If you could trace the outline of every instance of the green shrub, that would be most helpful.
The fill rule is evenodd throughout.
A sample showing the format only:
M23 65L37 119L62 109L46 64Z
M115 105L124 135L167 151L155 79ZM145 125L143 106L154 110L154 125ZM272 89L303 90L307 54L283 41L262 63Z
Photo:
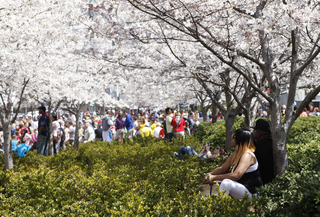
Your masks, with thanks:
M295 145L289 145L288 148L289 155L288 156L288 165L282 176L276 178L276 180L270 184L265 186L260 192L262 201L261 206L265 207L264 210L266 216L320 216L320 159L319 152L320 150L319 143L309 143L311 144Z
M309 143L313 141L319 141L320 139L320 117L314 116L313 116L305 118L306 117L299 117L295 122L291 128L289 133L287 137L287 142L288 144L292 144Z
M133 141L127 141L123 144L116 142L111 143L95 142L80 145L79 152L72 149L62 150L58 155L47 157L37 155L36 151L27 153L26 157L22 158L14 157L14 171L8 171L4 169L2 154L0 177L0 216L320 216L320 199L320 169L319 144L315 141L310 143L302 144L295 142L288 146L288 160L289 164L283 175L261 189L259 199L249 202L244 199L240 201L224 195L205 197L200 195L201 188L199 184L203 182L204 174L219 166L219 161L201 160L194 156L184 157L182 161L174 158L173 154L181 145L185 146L189 145L199 150L203 147L205 140L211 138L212 144L221 143L224 131L222 121L214 125L203 123L199 127L197 136L203 134L203 141L199 141L196 136L189 136L185 139L173 139L173 145L165 141L138 138ZM240 128L243 119L238 118L234 128ZM292 134L293 138L298 138L299 133ZM315 126L316 120L310 119ZM294 130L299 132L298 125Z
M226 135L225 120L219 120L214 124L207 122L203 122L199 125L196 128L193 134L199 141L204 143L209 142L212 146L216 147L217 146L224 146L226 142ZM244 120L244 118L242 117L237 116L235 120L234 126L234 130L242 128Z

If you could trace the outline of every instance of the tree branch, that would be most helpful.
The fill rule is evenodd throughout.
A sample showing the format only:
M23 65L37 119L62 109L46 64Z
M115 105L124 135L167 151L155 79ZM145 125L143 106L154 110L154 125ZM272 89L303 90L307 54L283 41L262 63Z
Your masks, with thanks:
M30 80L31 79L26 80L25 78L24 81L23 87L20 94L19 103L16 113L14 117L11 122L11 123L15 123L13 122L15 121L20 110L21 105L22 101L23 94L27 85Z

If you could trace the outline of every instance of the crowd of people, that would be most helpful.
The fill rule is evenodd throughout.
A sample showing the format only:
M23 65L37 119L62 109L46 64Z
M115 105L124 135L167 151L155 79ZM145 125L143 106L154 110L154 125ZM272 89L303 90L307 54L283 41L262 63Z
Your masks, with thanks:
M79 131L76 132L76 117L72 113L61 115L52 114L52 138L54 153L58 153L60 149L68 148L73 146L75 141L76 135L78 132L79 143L84 143L96 140L107 142L114 140L121 142L126 138L131 140L135 137L151 137L172 142L172 138L177 137L183 138L188 134L192 134L196 126L200 124L199 119L203 114L197 112L175 111L168 106L164 111L152 112L144 111L135 113L133 110L125 110L112 113L108 111L103 115L88 112L80 114L79 121ZM219 146L211 150L208 142L198 154L192 146L182 146L173 154L180 160L182 155L192 155L197 156L202 159L208 159L223 158L222 165L209 173L204 178L205 182L211 183L216 181L220 183L220 191L225 190L227 194L233 197L243 198L246 192L251 200L257 189L270 182L274 179L273 155L271 133L268 121L265 119L258 119L253 133L248 129L240 129L236 131L232 137L232 145L235 149L235 152L228 156L225 148ZM38 154L47 155L48 150L47 146L49 138L49 119L44 106L39 106L39 116L18 118L11 126L11 147L13 152L18 156L23 157L30 150L36 149ZM310 104L300 116L305 117L314 115L319 116L319 109ZM264 117L267 113L258 108L257 117ZM285 113L285 107L282 106L281 113Z
M108 111L103 115L87 112L81 112L79 119L79 131L76 133L76 118L74 114L70 113L66 113L62 115L52 114L52 139L54 154L58 153L60 149L68 148L74 145L75 137L78 132L79 143L85 143L91 141L98 140L108 142L115 140L122 142L124 138L133 139L133 137L154 137L162 140L166 139L171 142L173 137L185 137L185 134L191 134L197 125L200 124L198 112L186 112L184 109L181 114L169 107L162 111L154 112L142 111L134 113L134 110L125 110L113 112ZM48 153L49 119L45 106L38 107L39 115L19 117L11 127L11 143L12 151L22 157L30 150L36 149L38 154L47 155ZM0 151L3 151L2 146Z

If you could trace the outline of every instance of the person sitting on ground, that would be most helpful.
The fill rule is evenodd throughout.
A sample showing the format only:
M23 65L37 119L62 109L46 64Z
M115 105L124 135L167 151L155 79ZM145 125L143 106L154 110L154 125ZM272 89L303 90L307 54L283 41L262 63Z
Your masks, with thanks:
M223 165L207 174L204 178L205 183L211 183L217 181L222 181L220 185L220 191L225 190L227 195L229 195L234 198L242 199L247 192L249 200L252 200L252 195L256 194L256 188L262 188L262 181L260 173L258 168L259 166L258 161L254 154L255 149L254 142L254 138L252 134L249 129L238 129L232 137L232 146L236 149L227 160Z
M264 185L270 182L274 179L274 173L273 152L273 147L272 143L273 143L271 135L270 128L268 121L265 119L258 119L256 122L256 126L251 128L254 128L254 136L256 141L255 146L256 149L254 153L259 163L261 176Z
M141 132L141 136L144 137L152 137L152 131L147 122L144 127L140 130Z
M210 146L208 142L204 147L202 151L198 154L193 147L189 146L185 147L184 146L180 146L180 147L177 154L177 152L174 152L174 155L179 159L181 159L181 155L192 155L200 157L202 159L208 159L206 158L214 159L219 156L220 156L220 149L223 150L225 150L218 147L216 147L212 153L210 150ZM225 154L225 152L222 152L222 156L226 155Z

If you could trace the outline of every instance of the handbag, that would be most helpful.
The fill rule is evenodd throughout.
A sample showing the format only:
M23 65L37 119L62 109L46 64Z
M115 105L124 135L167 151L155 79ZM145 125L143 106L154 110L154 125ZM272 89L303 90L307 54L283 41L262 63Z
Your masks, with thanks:
M56 143L59 141L59 138L55 136L53 136L53 142Z

